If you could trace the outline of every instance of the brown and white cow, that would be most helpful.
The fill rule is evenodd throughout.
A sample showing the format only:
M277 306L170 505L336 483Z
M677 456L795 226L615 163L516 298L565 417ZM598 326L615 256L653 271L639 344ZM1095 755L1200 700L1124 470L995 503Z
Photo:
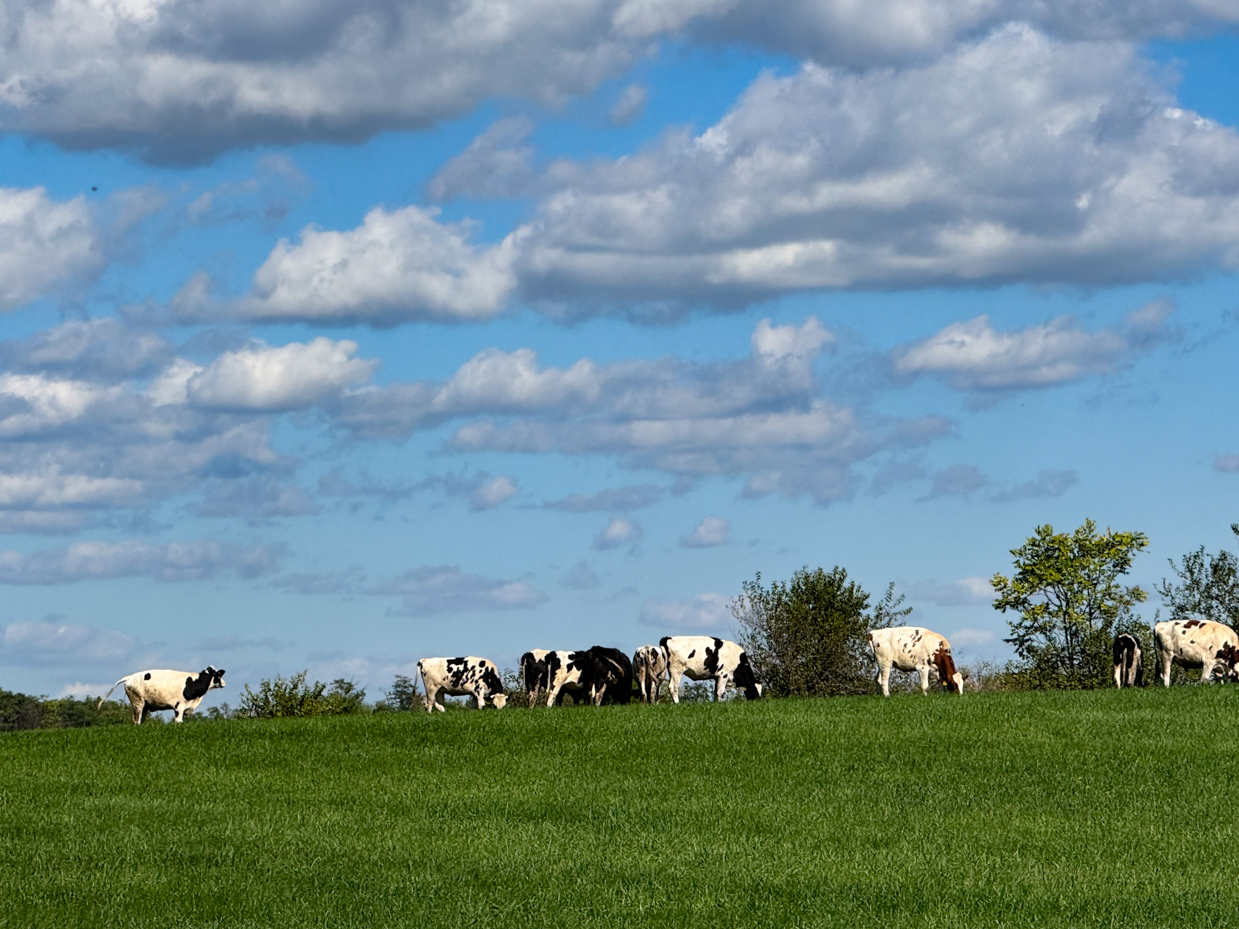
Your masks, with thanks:
M675 703L679 703L679 691L682 675L696 681L712 680L715 684L715 701L722 700L729 682L743 689L747 700L755 700L761 696L763 685L743 648L735 642L711 636L673 636L662 638L659 643L666 656L671 696Z
M118 686L124 685L125 694L133 709L133 723L139 725L150 712L168 710L174 711L174 722L182 723L185 715L196 710L209 690L223 688L225 671L210 666L198 673L163 669L136 672L119 679L99 702L99 708Z
M1202 668L1201 681L1209 681L1215 672L1221 670L1224 679L1232 680L1237 677L1236 669L1239 664L1239 635L1228 626L1214 621L1190 619L1164 621L1156 624L1154 633L1163 684L1168 687L1173 662L1177 661L1187 668Z
M876 684L884 696L889 696L889 679L892 668L905 672L916 671L920 674L922 692L928 694L931 671L944 689L963 694L963 677L957 670L953 661L949 641L943 636L924 627L896 627L876 630L869 633L868 638L877 666Z
M1116 688L1143 686L1142 652L1135 637L1125 632L1116 636L1113 645L1114 677Z
M641 701L647 703L658 703L662 683L667 677L667 660L665 652L657 645L643 645L635 652L632 661L634 674Z
M473 696L479 709L484 707L488 699L496 709L504 708L507 699L497 667L488 659L471 656L449 658L441 657L420 659L416 666L426 692L425 704L428 712L445 711L445 707L437 701L440 692L453 696Z

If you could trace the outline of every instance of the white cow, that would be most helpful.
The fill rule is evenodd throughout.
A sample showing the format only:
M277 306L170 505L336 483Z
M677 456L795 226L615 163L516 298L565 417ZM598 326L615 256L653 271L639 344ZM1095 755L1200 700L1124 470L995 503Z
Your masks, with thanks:
M675 636L661 638L660 646L665 653L672 701L678 703L679 689L682 675L696 681L713 680L715 684L715 701L721 700L729 683L734 682L737 687L743 688L746 698L751 700L760 698L763 686L751 664L746 652L735 642L708 636Z
M652 645L643 645L635 652L633 658L633 670L642 702L658 703L662 682L667 678L667 659L666 654L661 647Z
M931 670L945 689L963 694L963 678L954 665L949 641L941 635L923 627L897 627L875 630L869 633L868 638L878 668L876 682L883 695L888 697L891 668L906 672L917 671L920 675L922 692L928 694Z
M1176 660L1187 668L1202 668L1201 681L1209 681L1216 670L1221 670L1225 679L1234 679L1239 661L1239 635L1227 625L1212 621L1191 619L1163 621L1156 624L1154 631L1163 684L1169 686L1172 664Z
M434 710L445 711L445 707L437 701L440 692L453 696L473 696L479 709L484 707L488 699L496 709L504 708L507 699L497 667L488 659L471 656L448 658L444 657L424 658L417 662L417 671L420 676L426 693L425 702L428 713Z
M136 672L118 680L99 702L99 708L118 686L124 685L125 693L133 709L133 722L138 725L152 711L174 710L174 722L181 723L186 713L195 711L209 690L224 687L224 671L210 666L198 673L172 670L152 670Z

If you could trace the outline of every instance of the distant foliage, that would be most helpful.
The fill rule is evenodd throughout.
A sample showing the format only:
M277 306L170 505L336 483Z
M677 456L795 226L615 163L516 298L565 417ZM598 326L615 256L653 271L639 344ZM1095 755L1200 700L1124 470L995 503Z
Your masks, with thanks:
M105 702L100 709L96 709L97 699L81 699L67 698L49 699L0 690L0 731L65 728L80 728L97 725L112 725L131 721L131 709L127 704L111 701Z
M775 582L763 587L761 575L743 584L743 594L732 603L732 613L743 629L739 639L763 678L769 695L831 696L872 692L872 660L866 637L870 630L887 627L911 613L890 584L883 598L871 608L869 595L838 566L829 571L805 567L797 571L788 582Z
M1015 571L1011 578L996 573L991 582L995 592L994 609L1018 614L1008 622L1012 635L1006 641L1013 645L1019 659L1009 667L1015 683L1033 689L1077 689L1113 685L1112 645L1115 634L1129 632L1150 649L1144 653L1146 664L1152 659L1151 642L1147 627L1132 614L1132 607L1148 597L1143 588L1120 584L1135 556L1149 544L1146 536L1138 532L1107 532L1098 535L1094 521L1088 520L1071 534L1055 533L1051 525L1039 526L1023 546L1010 551L1015 559Z
M385 695L384 699L377 702L374 708L376 712L395 711L408 711L416 708L424 709L423 703L417 692L414 679L405 675L397 674L392 685Z
M1170 611L1170 618L1175 620L1193 618L1219 622L1239 629L1239 561L1234 554L1224 551L1210 556L1202 546L1195 551L1183 556L1180 566L1169 562L1177 577L1177 583L1164 578L1156 589ZM1231 525L1232 533L1239 537L1239 522Z
M256 718L282 718L353 714L366 712L365 691L343 679L337 679L329 686L322 682L306 683L307 671L302 671L286 679L278 676L272 680L264 679L256 692L245 686L235 715Z

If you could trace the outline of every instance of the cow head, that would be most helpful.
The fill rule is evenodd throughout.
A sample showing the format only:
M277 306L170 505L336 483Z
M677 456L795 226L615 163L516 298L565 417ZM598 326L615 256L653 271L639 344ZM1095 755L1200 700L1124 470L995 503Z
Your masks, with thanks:
M216 669L212 666L208 665L206 669L199 673L199 680L209 680L208 690L211 689L223 688L225 685L224 677L225 671L222 669Z
M950 650L941 645L934 654L932 659L940 684L949 692L963 694L963 677L956 668Z
M501 709L506 705L507 697L503 692L492 695L491 700L492 705L497 709Z
M735 684L744 689L746 699L751 700L760 698L763 688L763 684L758 677L749 660L747 653L741 652L733 678Z
M1239 648L1228 642L1220 648L1215 657L1222 662L1223 679L1227 681L1239 681Z

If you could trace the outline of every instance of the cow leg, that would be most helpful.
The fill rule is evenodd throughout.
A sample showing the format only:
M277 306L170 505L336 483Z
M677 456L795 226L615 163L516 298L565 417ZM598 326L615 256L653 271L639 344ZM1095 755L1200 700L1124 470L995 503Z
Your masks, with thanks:
M918 669L920 677L922 692L926 695L928 694L930 678L930 668L928 664L923 664Z
M437 698L440 690L439 686L432 689L427 687L426 698L426 705L428 713L433 713L434 710L445 711L445 707L438 703Z
M1123 685L1122 673L1123 667L1121 663L1116 663L1114 666L1114 677L1116 688L1121 689Z
M670 694L674 703L678 704L679 691L681 675L680 671L673 667L669 667L669 676Z
M1173 660L1171 656L1161 651L1158 656L1161 663L1161 674L1163 683L1165 687L1169 688Z
M174 715L173 719L174 723L179 723L183 722L185 710L179 702L173 706Z
M141 698L131 698L130 700L133 713L133 721L135 725L140 725L146 716L145 703Z
M715 681L715 689L714 702L719 702L724 698L725 692L729 682L729 677L725 674L720 674Z
M889 682L891 666L879 664L877 679L877 683L878 689L884 697L889 697Z
M1209 683L1211 679L1216 666L1216 662L1207 661L1203 663L1202 668L1201 683Z

